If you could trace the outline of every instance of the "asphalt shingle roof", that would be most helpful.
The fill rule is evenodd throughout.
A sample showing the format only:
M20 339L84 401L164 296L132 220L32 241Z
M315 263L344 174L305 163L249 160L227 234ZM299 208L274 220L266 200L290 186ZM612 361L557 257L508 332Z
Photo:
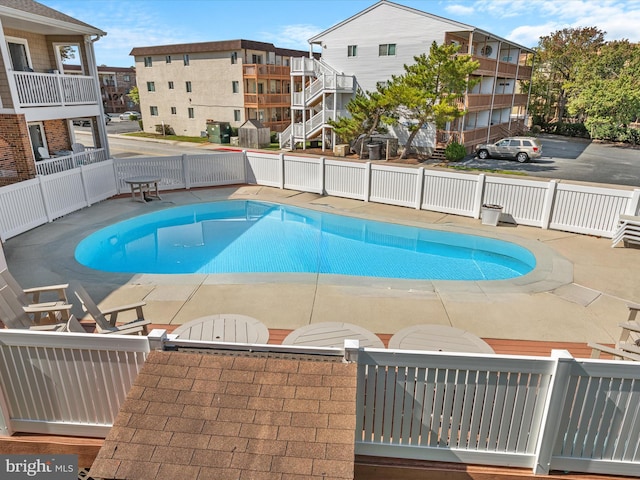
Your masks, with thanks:
M157 351L151 353L129 393L90 471L92 478L151 480L186 478L194 479L335 480L353 479L356 382L356 365L331 361L208 354Z
M98 32L104 33L95 27L42 4L32 0L1 0L0 5L6 7L36 15L86 27L95 30Z

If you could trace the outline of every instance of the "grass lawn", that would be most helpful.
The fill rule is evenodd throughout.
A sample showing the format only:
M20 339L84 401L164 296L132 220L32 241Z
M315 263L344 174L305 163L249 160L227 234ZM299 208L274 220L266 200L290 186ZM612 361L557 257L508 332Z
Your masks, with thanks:
M201 143L208 143L208 138L206 137L178 136L180 135L165 135L143 132L134 132L123 134L128 136L148 138L152 138L156 139L178 141L182 142Z

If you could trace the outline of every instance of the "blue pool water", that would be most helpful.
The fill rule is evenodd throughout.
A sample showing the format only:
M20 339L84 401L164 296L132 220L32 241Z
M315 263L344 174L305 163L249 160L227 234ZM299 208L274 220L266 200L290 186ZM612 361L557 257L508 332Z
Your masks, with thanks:
M516 244L484 237L425 229L360 219L264 202L234 200L176 207L144 215L111 225L92 234L79 243L75 252L76 260L87 267L110 272L178 274L185 273L297 272L411 279L492 280L518 277L531 271L536 263L532 253Z

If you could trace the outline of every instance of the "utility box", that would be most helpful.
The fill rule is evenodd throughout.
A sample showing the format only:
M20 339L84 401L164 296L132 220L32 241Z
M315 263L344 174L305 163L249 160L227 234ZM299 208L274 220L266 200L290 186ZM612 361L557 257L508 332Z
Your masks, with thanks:
M334 156L341 157L346 157L349 148L349 144L338 144L334 146L333 151Z
M264 148L269 147L271 142L270 135L270 129L266 127L259 121L255 119L249 119L238 130L238 134L239 146L245 148Z
M207 120L206 127L206 131L208 140L212 143L225 144L229 144L232 130L229 122L217 122L213 120Z

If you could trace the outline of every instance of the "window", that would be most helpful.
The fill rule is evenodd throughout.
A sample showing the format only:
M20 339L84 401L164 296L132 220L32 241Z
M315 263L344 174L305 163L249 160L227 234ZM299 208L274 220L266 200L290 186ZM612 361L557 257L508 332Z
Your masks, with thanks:
M175 107L171 107L171 113L172 115L176 115L177 113L177 108Z
M264 84L262 83L258 83L257 86L257 93L260 94L264 94Z
M155 82L147 82L147 91L150 92L155 92Z
M357 55L357 45L349 45L348 47L348 51L347 56L350 57L356 57Z
M238 122L241 121L241 111L236 109L235 111L234 109L234 121Z
M194 112L194 108L189 107L188 110L188 118L193 119L195 117Z
M158 107L156 106L150 106L150 112L151 116L158 116Z
M239 93L239 82L237 81L232 81L232 92L235 93Z
M13 70L18 71L32 71L30 59L30 54L27 42L25 39L17 38L7 38L7 43L12 63Z
M144 57L144 66L147 67L152 67L152 57L148 56L150 57Z
M183 58L184 66L189 66L190 59L188 54L184 54Z
M237 52L232 52L231 55L231 64L236 64L237 62Z
M396 44L380 44L379 47L379 56L394 56L396 53Z
M170 55L167 55L166 58L166 63L169 64L171 63L171 59L172 60Z
M123 81L126 82L130 82L130 75L124 75L123 77Z
M169 81L168 84L168 88L170 89L174 89L174 83L173 81Z
M258 55L254 54L252 56L252 63L257 64L262 64L262 55Z
M192 85L191 81L186 81L186 92L192 92Z

